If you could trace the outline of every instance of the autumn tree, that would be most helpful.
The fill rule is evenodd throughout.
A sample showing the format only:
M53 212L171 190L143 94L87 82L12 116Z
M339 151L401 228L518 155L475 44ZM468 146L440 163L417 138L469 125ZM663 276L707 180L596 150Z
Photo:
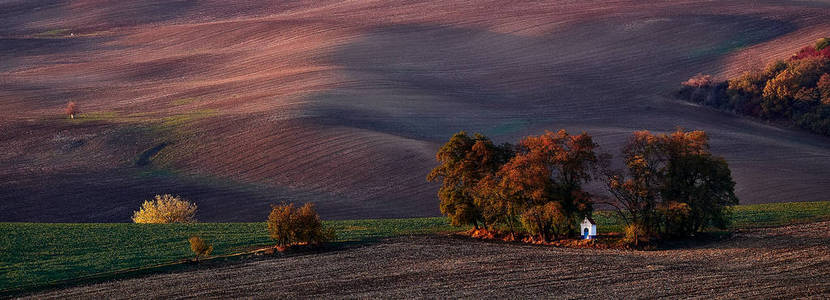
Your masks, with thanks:
M144 202L139 210L134 212L132 219L135 223L191 223L196 222L195 216L197 209L196 204L188 201L178 196L167 194L163 195L155 195L154 199Z
M525 210L521 217L521 222L530 235L538 236L540 240L545 242L567 236L570 230L569 221L563 213L559 202L549 202L545 204L533 206Z
M725 226L727 218L728 206L737 204L738 200L734 193L734 182L727 164L723 158L714 156L710 153L707 135L702 131L686 131L679 129L673 133L656 135L646 131L635 132L623 150L625 170L607 172L607 188L616 200L611 204L617 207L623 220L628 224L634 224L648 235L661 234L674 235L685 235L697 232L709 226Z
M69 101L71 102L68 102L65 108L65 114L67 115L72 119L74 119L76 112L77 114L77 110L76 103L73 101Z
M293 204L274 205L268 217L267 224L269 235L279 246L285 246L290 245L293 241L293 231L294 221L293 219L295 208Z
M712 85L713 81L711 75L699 73L698 74L692 77L686 81L681 84L688 87L700 88Z
M764 88L767 80L766 73L759 71L748 71L735 78L727 81L728 85L726 92L731 109L739 113L758 117L762 114L760 105Z
M296 244L310 244L315 245L335 239L335 235L333 230L324 228L321 220L312 203L307 203L298 209L292 204L274 205L268 217L267 226L270 237L276 241L278 246L285 247Z
M489 175L493 175L512 154L510 144L496 145L488 138L480 134L476 134L471 137L462 131L452 136L449 141L440 148L436 155L436 159L440 164L431 171L427 177L428 182L440 180L442 184L438 194L441 212L449 217L453 225L473 225L476 229L481 224L486 227L486 221L482 213L481 201L476 201L477 188L480 181Z
M486 177L479 181L474 194L474 200L477 206L481 208L481 213L485 224L492 226L499 225L506 228L512 237L521 226L519 218L525 207L525 203L522 197L509 188L505 186L501 176L494 174Z
M610 204L616 207L621 217L626 224L635 224L636 231L649 231L656 227L657 219L656 209L660 199L659 188L664 177L667 158L665 154L660 148L657 137L646 131L639 131L634 133L622 150L625 169L621 171L606 171L607 180L606 182L608 190L615 199Z
M189 238L190 247L195 256L195 261L198 261L200 257L205 257L209 255L213 250L213 246L209 244L201 238L197 236L193 236Z
M686 132L680 129L673 133L662 137L664 145L668 154L668 162L665 181L661 191L663 199L668 209L666 222L668 227L678 229L673 232L665 229L664 232L675 235L684 235L698 232L710 226L724 228L728 220L727 215L727 207L738 204L738 200L734 192L735 183L732 178L727 162L723 158L712 155L709 150L708 137L703 131L694 131ZM678 220L686 226L679 226L671 224L671 218Z
M771 119L783 117L790 118L793 116L794 102L797 97L810 94L813 92L799 94L801 89L811 89L816 86L822 75L830 72L830 58L822 57L811 57L789 62L786 68L769 80L763 90L763 100L760 105L763 111L763 116ZM802 109L802 112L811 110L811 107L807 109ZM794 113L800 113L798 110Z
M590 199L590 195L582 189L582 184L591 180L593 171L598 160L595 150L598 146L589 135L583 133L579 135L569 135L564 129L557 132L548 132L539 136L530 136L523 139L517 149L516 155L501 168L497 174L500 179L499 188L511 196L505 198L518 203L524 209L545 205L555 201L564 217L562 221L567 225L566 233L572 234L577 232L576 227L579 219L590 214L593 208Z

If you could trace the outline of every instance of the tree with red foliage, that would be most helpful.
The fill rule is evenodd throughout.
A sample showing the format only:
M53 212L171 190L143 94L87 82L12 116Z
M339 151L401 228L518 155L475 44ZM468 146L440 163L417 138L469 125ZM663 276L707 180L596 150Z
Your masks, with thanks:
M830 58L830 47L827 46L830 45L830 38L822 38L817 40L814 46L806 46L801 49L795 54L791 58L791 60L797 60L805 58L822 56L825 57Z
M498 187L516 196L512 199L520 199L524 204L525 209L553 202L558 202L567 226L566 232L570 234L576 233L578 220L591 214L593 209L589 194L582 189L582 184L590 181L599 159L596 153L598 146L588 134L570 135L564 130L556 132L549 131L542 135L525 137L520 143L516 155L499 170L498 175L501 181Z
M76 103L73 101L69 101L71 102L68 102L65 108L65 113L72 119L74 119L76 112L77 114L77 110Z

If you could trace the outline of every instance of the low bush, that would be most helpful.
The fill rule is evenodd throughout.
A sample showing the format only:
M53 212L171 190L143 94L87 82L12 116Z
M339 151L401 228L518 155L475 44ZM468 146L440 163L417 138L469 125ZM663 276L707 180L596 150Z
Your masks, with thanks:
M624 245L631 247L637 248L643 245L648 244L651 239L650 234L641 226L637 224L630 224L625 227L624 236L621 241Z
M665 220L664 231L668 236L684 236L690 234L689 224L691 223L690 217L691 211L690 206L686 203L673 201L659 208L660 213L662 214Z
M200 257L205 257L209 255L213 250L213 246L209 244L198 236L193 236L189 238L190 247L192 251L195 255L195 260L198 261Z
M335 232L331 229L324 229L321 220L312 203L307 203L298 209L292 204L274 205L268 218L267 225L270 237L277 241L277 246L284 247L297 244L306 244L317 245L335 239Z
M196 222L195 215L197 208L195 204L183 199L178 196L173 196L168 193L163 195L156 195L154 199L143 203L140 210L134 212L132 219L134 223L191 223Z
M567 235L569 226L569 220L562 212L560 204L556 202L549 202L549 203L532 207L528 209L522 214L521 219L522 225L529 234L533 236L538 236L540 241L547 242L553 239L557 239Z

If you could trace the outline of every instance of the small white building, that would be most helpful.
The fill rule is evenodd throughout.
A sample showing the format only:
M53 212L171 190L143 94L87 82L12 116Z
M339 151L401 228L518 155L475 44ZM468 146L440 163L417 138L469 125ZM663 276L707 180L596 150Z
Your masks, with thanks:
M585 239L591 239L597 236L597 226L595 221L589 217L585 217L581 224L581 236Z

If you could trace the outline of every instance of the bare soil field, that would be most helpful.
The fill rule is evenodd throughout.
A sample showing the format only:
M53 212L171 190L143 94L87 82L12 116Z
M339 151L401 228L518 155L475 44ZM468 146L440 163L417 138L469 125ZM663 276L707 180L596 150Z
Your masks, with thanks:
M481 297L490 298L526 298L545 297L568 298L807 298L826 299L830 294L830 221L782 227L741 231L728 239L682 249L647 251L572 249L484 241L452 236L430 235L395 238L360 247L323 253L283 258L268 258L180 273L163 274L72 288L33 295L32 298L167 298L190 297L220 298L237 297L270 298L388 298L422 297L431 298Z
M0 110L6 113L0 121L0 221L53 222L124 222L143 200L157 193L178 193L198 203L202 221L264 221L270 203L315 201L324 218L413 217L438 215L436 186L423 180L434 163L433 153L452 133L462 130L483 132L501 142L560 128L591 133L612 154L633 130L667 131L679 126L706 130L712 137L713 152L727 157L743 203L825 200L830 190L830 139L792 130L777 128L668 98L684 79L702 71L722 78L786 55L830 32L830 5L820 1L505 1L78 1L0 0ZM67 101L76 101L83 117L72 122L61 115Z

